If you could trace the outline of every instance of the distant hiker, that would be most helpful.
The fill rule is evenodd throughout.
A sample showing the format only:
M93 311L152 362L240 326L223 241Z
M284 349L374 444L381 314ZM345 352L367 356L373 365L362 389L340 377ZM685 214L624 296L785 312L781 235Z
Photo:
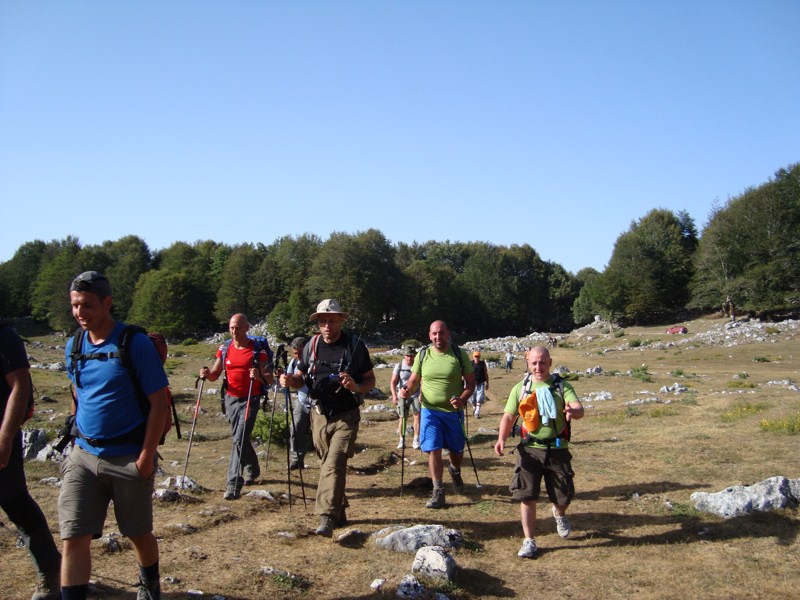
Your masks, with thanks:
M723 304L723 315L729 317L731 322L736 321L735 312L735 307L734 305L729 294Z
M513 367L513 363L514 357L513 353L510 348L506 351L505 358L505 372L507 373L511 371Z
M473 408L473 413L476 418L480 418L480 414L481 408L485 400L485 395L489 388L489 381L488 370L486 362L481 359L481 353L477 351L473 353L472 363L475 380L475 388L474 392L470 398L470 402Z
M278 380L282 386L298 389L307 384L313 406L311 417L312 440L321 463L317 490L315 512L320 518L320 524L314 532L318 535L330 537L334 528L347 525L346 509L349 504L346 495L347 460L354 456L360 421L360 407L363 395L373 389L375 382L373 367L366 345L351 332L342 332L342 326L348 316L336 300L326 299L319 303L315 312L309 317L309 321L317 321L320 331L304 347L300 361L293 374L283 373Z
M310 415L312 406L310 397L308 395L308 387L304 385L297 391L297 398L293 405L292 412L295 427L290 428L290 448L291 452L289 469L293 470L305 468L304 459L308 449L308 441L310 437ZM302 357L302 352L307 340L303 337L298 337L292 340L290 346L292 357L286 369L286 373L293 374Z
M238 313L232 316L229 322L229 328L232 338L218 348L215 361L211 368L201 367L199 377L214 382L224 373L224 409L231 428L231 452L228 464L226 490L223 497L226 501L240 498L242 485L251 485L260 477L260 468L257 455L251 441L251 435L259 409L261 396L265 394L273 381L271 352L265 338L247 336L250 326L246 315Z
M140 568L138 599L160 599L159 562L159 547L153 532L153 502L154 478L157 466L157 449L169 411L167 386L168 382L159 354L147 335L135 332L128 346L133 369L138 376L137 383L122 363L120 341L125 325L112 317L112 291L108 279L99 272L89 271L76 276L70 287L72 314L85 334L71 338L66 345L68 373L74 387L75 444L62 467L62 481L58 503L63 552L61 579L63 600L85 599L91 572L91 540L101 535L109 504L113 501L117 528L131 541ZM137 388L141 390L148 412L144 415ZM79 337L80 347L72 347Z
M515 474L510 487L513 499L520 501L521 520L525 539L517 555L522 558L533 558L537 551L534 535L537 502L540 494L541 482L543 477L548 497L552 503L557 532L564 539L571 534L571 525L565 513L574 495L573 473L569 448L570 421L584 417L584 409L572 386L549 372L552 362L548 349L538 345L526 353L528 375L511 390L500 422L498 440L493 448L498 456L504 456L505 443L519 413L524 425L522 439L517 446L517 460Z
M463 481L460 468L462 463L465 438L461 413L474 389L475 385L472 365L465 351L450 342L450 331L445 323L440 320L432 323L429 329L429 339L433 342L418 353L412 368L412 374L406 385L400 392L400 397L407 400L421 384L422 403L420 441L421 450L429 453L428 464L433 484L433 494L425 507L434 509L443 508L446 504L444 491L442 486L443 472L442 449L449 448L449 459L448 470L453 481L455 493L463 493Z
M413 394L400 406L398 393L402 386L406 385L412 373L412 367L417 351L414 346L404 345L403 350L403 359L394 367L390 382L390 387L393 405L397 406L398 414L401 418L398 428L403 428L403 415L413 415L413 429L414 433L412 447L417 450L420 446L419 438L420 432L420 415L421 407L419 389ZM397 448L402 449L405 444L405 432L398 429L399 439Z
M24 545L30 553L37 571L38 586L31 600L57 600L60 596L60 573L61 557L41 508L31 496L27 487L23 463L21 426L31 407L32 391L27 354L22 340L11 326L0 324L0 424L0 506L17 528Z

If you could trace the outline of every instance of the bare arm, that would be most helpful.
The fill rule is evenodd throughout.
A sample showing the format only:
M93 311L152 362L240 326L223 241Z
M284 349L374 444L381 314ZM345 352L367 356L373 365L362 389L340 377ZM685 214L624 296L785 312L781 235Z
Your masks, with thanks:
M164 431L164 425L169 410L167 388L165 387L148 396L150 408L146 425L145 436L142 448L136 461L136 467L142 477L146 479L151 476L155 468L155 459L159 442Z
M217 357L211 369L205 366L200 369L199 375L201 379L207 379L213 382L217 380L220 376L223 370L223 366L221 358Z
M498 439L494 447L495 453L499 456L503 456L504 454L505 443L511 432L515 419L515 415L504 412L500 422L499 428Z
M398 373L393 372L392 376L390 380L390 388L392 401L396 406L398 403L397 386L399 382L400 378Z
M2 418L2 424L0 428L0 469L5 468L10 457L14 438L22 423L26 413L31 390L29 372L28 368L19 368L5 375L5 379L11 391L7 403L5 413Z
M405 386L400 390L399 395L404 399L411 397L416 390L420 383L421 377L415 373L412 373Z
M579 400L568 403L565 407L565 416L568 421L575 420L583 418L585 413L584 408Z

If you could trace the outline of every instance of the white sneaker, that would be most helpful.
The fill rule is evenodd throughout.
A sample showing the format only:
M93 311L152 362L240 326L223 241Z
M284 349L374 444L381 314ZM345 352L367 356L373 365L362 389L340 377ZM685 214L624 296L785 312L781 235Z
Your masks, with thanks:
M556 524L557 531L560 536L565 539L568 538L572 531L570 522L566 515L562 516L557 515L556 511L555 506L552 507L553 514Z
M517 554L521 558L534 558L536 555L538 549L535 540L532 538L526 538Z
M420 445L419 438L415 437L413 440L412 445L413 449L419 449L420 447Z
M401 437L398 443L397 448L398 449L404 449L405 447L405 445L404 438Z

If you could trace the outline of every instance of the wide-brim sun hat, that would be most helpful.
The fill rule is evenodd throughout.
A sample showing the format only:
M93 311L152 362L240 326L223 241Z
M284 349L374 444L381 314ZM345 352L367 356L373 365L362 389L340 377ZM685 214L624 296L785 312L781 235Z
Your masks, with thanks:
M340 314L346 319L348 318L349 314L342 309L338 302L334 299L324 299L317 305L316 312L309 316L309 321L317 320L319 316L327 314Z

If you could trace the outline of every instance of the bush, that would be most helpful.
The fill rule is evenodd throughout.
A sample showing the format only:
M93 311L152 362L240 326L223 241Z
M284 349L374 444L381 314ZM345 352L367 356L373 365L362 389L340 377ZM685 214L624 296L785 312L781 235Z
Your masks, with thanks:
M631 368L631 377L638 380L645 382L651 382L652 380L651 376L647 371L648 367L644 364L639 367L635 367Z
M195 345L197 344L197 340L195 338L189 337L183 340L180 345L187 346Z
M260 440L261 444L268 444L272 437L272 444L276 444L284 447L288 445L289 441L289 432L286 413L283 411L274 413L263 411L258 414L253 430L252 437Z

